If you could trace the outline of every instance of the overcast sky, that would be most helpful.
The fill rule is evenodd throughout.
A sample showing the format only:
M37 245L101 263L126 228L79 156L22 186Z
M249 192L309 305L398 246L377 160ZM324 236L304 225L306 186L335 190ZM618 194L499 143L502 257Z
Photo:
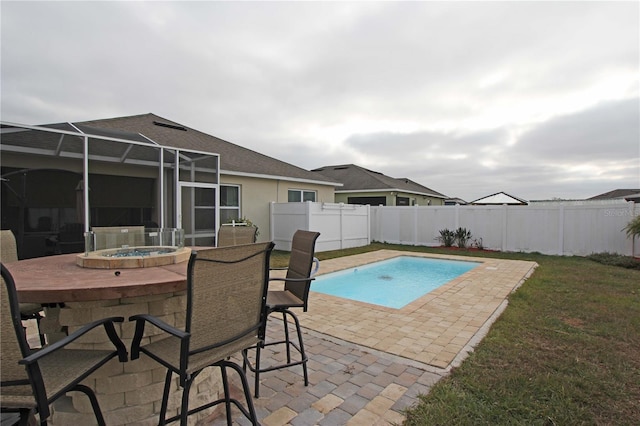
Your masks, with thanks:
M618 188L640 188L640 2L132 2L1 2L1 120L29 124L89 120L152 113L307 169L350 162L398 178L407 177L448 196L472 200L501 191L526 199L585 198Z

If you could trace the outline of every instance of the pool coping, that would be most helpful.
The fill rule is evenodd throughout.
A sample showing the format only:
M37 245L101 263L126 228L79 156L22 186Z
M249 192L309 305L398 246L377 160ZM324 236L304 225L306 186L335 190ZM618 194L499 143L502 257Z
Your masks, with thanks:
M311 291L308 312L298 313L302 326L319 333L440 369L448 370L460 364L486 334L493 323L507 306L509 294L516 290L533 272L538 265L534 262L526 261L424 253L390 250L377 251L322 261L318 275L334 272L400 256L413 256L442 259L479 262L478 266L399 309L390 308L341 298Z

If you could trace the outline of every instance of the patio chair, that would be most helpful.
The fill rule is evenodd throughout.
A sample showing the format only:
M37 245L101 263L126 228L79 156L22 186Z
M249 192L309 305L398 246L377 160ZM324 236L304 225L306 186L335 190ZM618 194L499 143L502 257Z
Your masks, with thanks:
M254 226L248 226L245 224L222 225L218 232L218 238L217 247L223 247L254 243L256 240L257 228Z
M17 248L15 237L11 230L0 230L0 262L7 263L18 261ZM19 308L22 321L23 320L35 319L36 321L41 345L44 346L46 342L44 336L40 331L40 322L42 318L41 313L43 309L41 305L36 303L19 303Z
M243 351L243 368L249 368L255 375L255 397L259 398L259 377L260 373L286 368L302 364L305 386L308 386L307 357L305 352L299 320L295 314L290 308L302 308L306 313L308 304L308 299L311 283L319 268L319 260L314 257L315 243L321 233L299 230L293 236L288 268L273 268L272 270L282 269L286 270L286 278L270 278L270 281L284 281L284 290L269 290L267 294L267 316L273 313L281 313L284 327L284 339L268 342L248 349L256 349L254 364L249 359L248 350ZM260 368L261 351L263 347L284 344L286 351L286 363L273 366L269 366ZM297 344L289 338L288 315L294 322L298 340ZM300 360L291 360L291 347L297 350L300 356ZM315 263L315 269L311 269Z
M137 322L131 350L131 358L136 359L143 353L167 368L164 390L160 413L159 426L179 419L182 426L186 425L188 416L221 403L225 404L228 424L232 425L231 404L235 405L255 426L258 422L248 383L243 370L240 366L228 360L230 356L262 341L266 319L266 296L270 255L274 244L270 242L220 248L206 249L192 252L187 269L187 301L186 320L184 330L177 329L148 314L131 316L130 320ZM209 366L221 368L224 397L189 410L189 391L199 373ZM167 420L166 416L173 372L179 376L179 383L182 388L182 400L179 414ZM227 367L235 370L241 379L247 407L231 397L227 375ZM146 323L153 325L167 333L169 337L141 345Z
M98 424L103 426L105 422L96 397L92 389L80 383L89 375L116 356L123 362L127 360L127 349L116 334L114 322L123 322L123 317L113 317L95 321L77 330L63 339L37 351L32 351L28 346L21 322L14 279L4 264L0 264L2 283L0 287L0 328L2 339L0 348L2 360L1 366L0 405L2 412L20 412L20 424L26 425L33 414L38 414L41 425L46 425L50 414L50 404L60 397L71 391L78 391L86 394L90 401ZM94 350L65 348L71 343L102 325L115 349Z

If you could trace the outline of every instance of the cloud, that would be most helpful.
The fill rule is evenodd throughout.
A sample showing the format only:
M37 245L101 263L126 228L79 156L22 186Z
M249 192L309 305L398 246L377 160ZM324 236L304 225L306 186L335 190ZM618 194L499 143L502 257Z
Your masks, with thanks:
M1 91L2 120L31 124L98 119L151 112L307 169L338 163L354 163L397 177L407 177L446 194L472 199L505 189L522 198L585 197L619 187L640 186L638 140L638 100L640 96L640 3L628 2L3 2L1 20Z
M525 134L518 140L517 147L518 153L523 157L552 163L579 164L587 162L601 162L621 160L637 157L640 153L640 98L633 98L619 101L607 102L575 114L559 116L540 124Z

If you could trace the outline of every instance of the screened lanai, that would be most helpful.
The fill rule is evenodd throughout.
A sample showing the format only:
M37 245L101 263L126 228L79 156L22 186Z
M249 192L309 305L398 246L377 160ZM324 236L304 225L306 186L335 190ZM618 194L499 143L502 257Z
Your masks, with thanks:
M85 233L95 226L120 226L143 225L161 228L180 228L184 230L186 245L215 245L215 232L219 223L219 154L183 149L160 144L143 134L98 128L72 123L64 123L36 126L2 122L0 145L2 229L11 229L16 236L22 259L56 253L53 245L70 227Z

